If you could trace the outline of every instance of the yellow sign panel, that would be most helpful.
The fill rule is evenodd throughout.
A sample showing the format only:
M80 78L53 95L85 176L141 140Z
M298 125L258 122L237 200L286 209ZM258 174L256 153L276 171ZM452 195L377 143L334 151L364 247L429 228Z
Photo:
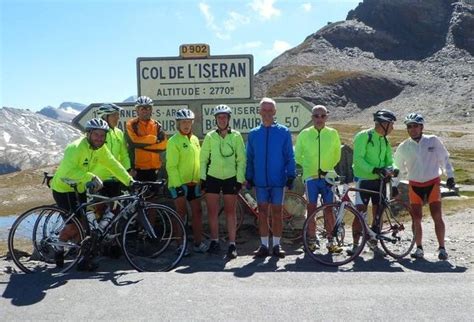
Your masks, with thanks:
M181 45L179 50L181 58L206 58L210 56L210 49L209 45L205 44L184 44L182 45Z

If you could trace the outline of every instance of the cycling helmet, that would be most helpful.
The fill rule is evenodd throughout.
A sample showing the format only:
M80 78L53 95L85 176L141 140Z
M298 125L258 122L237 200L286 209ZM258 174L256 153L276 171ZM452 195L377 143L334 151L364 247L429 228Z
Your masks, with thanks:
M405 124L409 124L414 123L423 125L424 123L424 119L422 115L417 113L409 113L405 118L404 122Z
M226 105L222 104L220 104L215 107L213 111L213 115L216 116L216 115L224 113L229 115L229 117L232 113L232 111L230 107Z
M110 104L104 104L99 107L97 111L97 116L99 117L103 117L114 113L119 112L123 109L122 108L112 103L108 103Z
M388 110L384 109L378 111L373 114L374 120L376 122L394 122L397 120L395 114L392 112Z
M140 106L153 106L153 100L147 96L141 96L137 98L135 106L137 107Z
M109 126L107 122L100 118L95 118L90 120L86 123L85 128L86 132L89 132L96 129L103 130L107 132L109 130Z
M195 116L193 112L191 110L184 108L177 111L175 119L178 120L194 120Z

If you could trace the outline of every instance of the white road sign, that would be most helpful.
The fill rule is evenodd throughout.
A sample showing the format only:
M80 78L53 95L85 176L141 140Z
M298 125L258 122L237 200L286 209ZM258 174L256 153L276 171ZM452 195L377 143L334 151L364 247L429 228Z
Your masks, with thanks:
M175 117L177 110L189 107L186 105L168 105L164 106L156 105L153 108L152 118L160 122L166 134L172 134L176 132L176 124ZM97 117L97 109L102 104L91 104L71 122L83 129L87 121L93 118ZM120 115L120 120L118 126L121 130L124 130L126 122L130 119L137 116L135 108L133 103L119 103L118 105L123 108Z
M137 58L137 69L138 91L139 95L145 95L157 101L221 99L225 98L230 99L246 99L252 97L253 56L249 55L217 56L200 59L189 59L165 57L161 58Z
M303 100L290 100L290 99L283 101L276 99L277 105L276 121L288 127L291 132L298 132L305 128L311 120L311 106ZM259 100L249 100L247 103L226 104L232 109L231 128L235 129L242 133L247 133L253 128L257 126L262 122L259 113ZM202 132L206 133L216 128L215 118L213 115L212 110L217 105L206 104L202 104Z

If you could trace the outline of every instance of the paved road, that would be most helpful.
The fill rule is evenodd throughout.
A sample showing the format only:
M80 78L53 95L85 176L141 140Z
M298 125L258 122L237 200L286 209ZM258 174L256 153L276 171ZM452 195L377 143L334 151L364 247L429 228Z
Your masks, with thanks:
M373 258L369 250L353 264L338 268L328 268L315 264L296 246L287 246L288 256L284 259L269 257L265 260L252 258L248 247L243 247L238 260L226 261L219 255L195 254L183 260L173 272L163 273L135 273L124 260L114 260L103 258L99 273L81 273L73 271L61 277L35 276L22 274L0 273L0 315L3 320L26 319L42 319L51 320L70 319L77 320L81 319L134 320L138 319L181 320L365 320L471 320L474 315L474 275L469 267L458 265L454 261L440 262L431 254L427 254L427 261L403 260L399 262L388 259ZM2 260L0 266L4 271L9 271L11 263Z

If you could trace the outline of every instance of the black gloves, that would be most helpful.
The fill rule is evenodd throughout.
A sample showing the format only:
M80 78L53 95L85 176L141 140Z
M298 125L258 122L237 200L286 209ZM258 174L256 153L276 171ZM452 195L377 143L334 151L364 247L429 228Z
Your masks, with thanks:
M397 187L393 186L392 185L391 192L391 197L394 198L398 196L399 195L399 191Z
M448 178L446 182L447 189L448 188L452 190L454 189L456 184L453 177L449 178Z
M103 183L101 179L99 177L95 176L91 179L92 180L85 184L86 189L91 193L95 193L102 189L103 185Z
M385 169L383 168L374 168L372 172L373 174L377 174L383 177L384 175L385 177Z
M295 178L291 177L288 177L285 185L288 189L288 190L292 190L293 188L293 183Z

